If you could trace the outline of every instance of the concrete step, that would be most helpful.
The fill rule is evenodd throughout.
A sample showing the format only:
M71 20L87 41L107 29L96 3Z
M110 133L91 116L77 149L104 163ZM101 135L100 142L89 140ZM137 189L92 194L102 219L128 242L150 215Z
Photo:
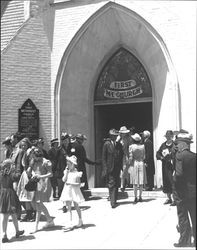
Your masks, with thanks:
M100 197L104 198L109 196L108 188L91 188L91 189L84 191L84 195L87 197L93 196L96 197ZM152 191L146 191L144 190L142 194L143 197L162 198L165 198L166 196L161 189L155 189ZM126 188L124 192L121 192L119 188L118 194L118 198L123 198L134 197L134 193L133 188Z

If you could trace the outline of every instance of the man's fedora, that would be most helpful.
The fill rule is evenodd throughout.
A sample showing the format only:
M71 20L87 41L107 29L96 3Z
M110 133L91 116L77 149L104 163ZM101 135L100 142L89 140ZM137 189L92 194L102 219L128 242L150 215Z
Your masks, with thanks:
M192 134L188 133L179 133L177 136L177 137L175 140L176 145L179 141L180 142L193 143L192 138L193 140L193 138Z
M122 126L119 131L119 133L129 133L130 132L129 128L128 130L126 126Z

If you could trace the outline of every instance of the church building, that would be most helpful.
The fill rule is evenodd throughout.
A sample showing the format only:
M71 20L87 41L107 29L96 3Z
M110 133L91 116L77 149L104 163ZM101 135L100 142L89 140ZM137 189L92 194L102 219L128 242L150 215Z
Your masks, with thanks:
M165 140L164 136L167 130L178 130L182 128L192 133L195 141L191 146L192 151L196 152L196 9L197 5L196 1L167 1L115 0L111 1L101 0L12 0L10 1L1 1L1 114L0 143L10 134L20 130L31 119L29 130L38 125L36 132L45 139L45 147L48 148L52 139L60 136L62 132L86 134L87 140L84 145L89 158L99 160L102 152L103 139L107 137L110 128L118 129L122 126L130 127L134 126L138 133L148 129L151 133L154 149L154 156L161 144ZM89 187L102 187L101 167L87 166ZM155 157L155 186L162 186L161 164ZM2 160L4 147L1 143L0 150Z

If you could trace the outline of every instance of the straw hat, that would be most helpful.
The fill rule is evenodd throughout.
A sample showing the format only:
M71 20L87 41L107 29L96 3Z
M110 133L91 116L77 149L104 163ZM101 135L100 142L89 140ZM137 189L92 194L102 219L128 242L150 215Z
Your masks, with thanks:
M141 138L139 134L135 133L136 134L130 136L134 139L132 140L135 140L137 142L141 141Z
M68 156L66 157L67 161L68 161L74 164L75 165L77 165L77 157L74 155L73 155L69 157Z
M131 131L129 130L128 130L126 126L122 126L119 131L119 133L129 133Z

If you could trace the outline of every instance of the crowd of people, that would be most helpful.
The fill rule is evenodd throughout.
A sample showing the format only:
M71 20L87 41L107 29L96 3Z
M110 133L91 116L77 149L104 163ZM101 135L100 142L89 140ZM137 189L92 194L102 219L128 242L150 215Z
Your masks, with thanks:
M81 227L83 224L79 203L86 199L84 191L88 189L87 173L85 164L94 165L102 168L102 177L106 180L106 184L109 190L109 200L112 208L117 207L118 191L119 187L123 193L128 185L132 185L134 192L134 204L143 201L142 196L143 190L152 191L154 187L154 178L155 170L153 144L151 140L151 133L147 130L137 134L134 127L128 130L126 126L122 126L119 130L113 128L109 130L109 137L104 139L101 161L93 161L88 158L83 143L87 138L84 134L71 135L67 133L62 133L60 141L56 138L52 139L48 153L44 148L44 141L42 137L32 141L27 138L20 138L19 133L13 134L5 139L2 143L5 147L5 160L1 163L0 174L0 212L3 216L2 224L3 232L2 242L4 243L9 241L7 237L7 225L10 214L16 230L16 238L25 233L24 230L19 231L18 220L25 221L35 221L35 232L38 231L41 212L45 215L47 221L44 228L54 226L54 222L43 202L48 202L51 198L60 199L63 203L63 212L69 212L70 216L70 228L75 227L72 223L72 201L77 212L79 219L77 227ZM177 247L190 246L192 236L194 239L194 244L196 244L196 213L195 215L196 189L196 154L190 151L190 145L193 141L190 133L184 130L176 131L167 130L165 136L166 140L162 144L156 153L156 159L162 161L163 192L167 194L167 199L164 204L169 204L177 207L178 223L177 229L180 231L180 237L179 242L174 245ZM22 217L21 211L23 206L26 215ZM29 184L30 188L26 188ZM191 219L190 223L189 215Z
M177 229L180 234L179 242L174 244L175 247L187 247L196 246L196 153L194 153L189 149L192 142L192 135L187 131L182 129L178 131L167 130L164 136L166 139L159 148L156 153L156 158L162 162L163 192L167 194L167 199L164 204L169 204L177 207L178 224ZM146 130L139 134L132 131L123 126L120 130L110 129L109 134L109 138L105 140L103 147L102 158L103 170L102 174L107 180L109 192L109 198L112 209L117 206L118 189L119 185L124 192L124 182L127 178L129 172L130 175L130 180L133 185L134 191L134 205L138 202L143 202L142 198L143 186L148 184L147 190L152 190L154 185L154 172L155 174L154 157L152 143L150 139L150 132ZM139 186L139 198L137 198L137 192Z

